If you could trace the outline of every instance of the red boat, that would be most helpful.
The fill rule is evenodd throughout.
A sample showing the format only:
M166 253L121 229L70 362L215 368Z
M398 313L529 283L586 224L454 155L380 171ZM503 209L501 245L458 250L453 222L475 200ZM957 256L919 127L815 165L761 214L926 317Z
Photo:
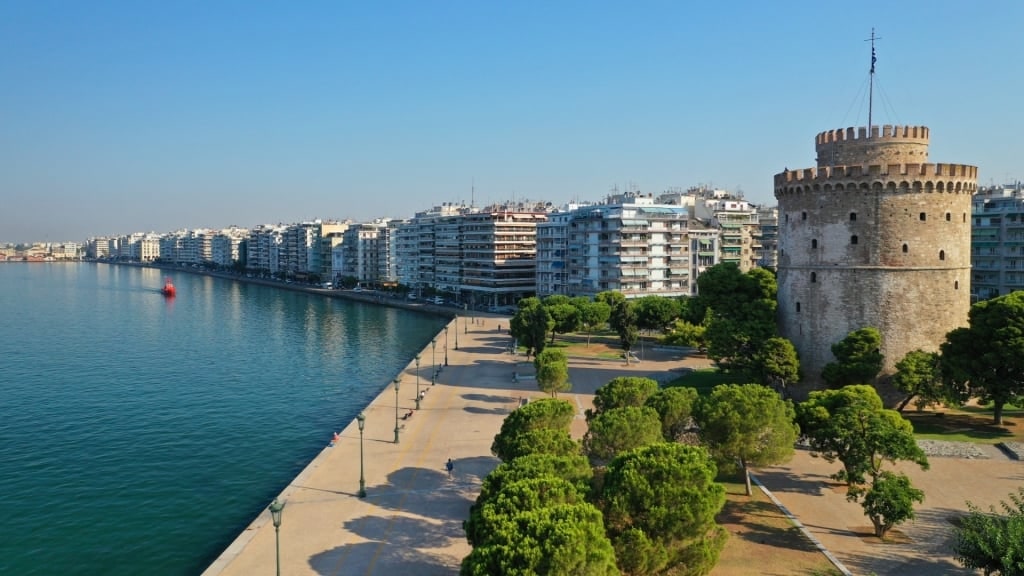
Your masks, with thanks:
M160 292L166 297L174 297L176 294L176 290L172 282L170 277L166 277L164 285Z

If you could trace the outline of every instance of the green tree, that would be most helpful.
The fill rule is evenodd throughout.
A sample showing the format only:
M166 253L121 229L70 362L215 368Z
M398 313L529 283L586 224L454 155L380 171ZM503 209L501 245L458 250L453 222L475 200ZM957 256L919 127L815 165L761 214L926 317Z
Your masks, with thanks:
M516 437L531 430L546 428L568 432L572 421L575 415L575 407L567 401L552 398L539 400L531 402L512 411L505 419L499 432L495 437L491 450L494 455L504 461L510 460L516 448Z
M788 397L788 385L800 380L800 365L797 352L791 341L781 337L773 337L765 341L763 345L753 356L753 368L760 383L771 387Z
M690 427L692 418L692 409L697 400L698 396L696 389L689 387L677 386L659 390L650 396L645 402L645 406L652 408L657 412L661 420L663 439L668 442L677 442Z
M907 395L896 409L901 413L913 399L917 409L922 410L930 404L942 402L946 395L939 363L939 354L926 352L919 349L907 353L896 365L896 372L893 376L892 381L894 387Z
M883 367L884 356L880 353L881 339L881 334L876 328L868 327L850 332L843 340L832 345L831 349L836 361L825 365L821 376L828 386L835 388L853 384L869 384L873 382Z
M559 456L571 456L581 453L581 443L573 439L567 430L541 428L527 431L517 435L508 442L503 455L504 459L513 460L527 455L541 453Z
M539 354L545 349L547 333L552 329L554 322L549 313L538 298L532 297L520 300L518 310L510 321L510 334L517 339L518 343L527 348L527 354Z
M525 478L505 484L500 491L484 501L479 501L471 507L469 517L463 524L467 539L472 547L486 542L488 536L500 522L505 521L520 512L560 504L575 504L584 502L584 493L580 492L573 484L559 477L547 475L531 478Z
M736 462L744 476L747 496L752 495L749 468L785 463L794 455L794 446L799 430L794 422L795 414L791 403L783 400L776 392L767 387L754 384L743 385L732 384L716 386L709 395L698 400L693 414L700 430L700 438L721 467L732 467Z
M1002 514L991 506L987 512L968 502L969 513L955 530L955 541L953 549L958 561L967 568L975 570L980 569L985 574L999 574L1003 576L1024 576L1024 488L1019 488L1017 493L1010 495L1011 503L1001 502Z
M590 482L593 477L593 470L585 456L578 454L567 456L561 456L548 453L534 453L503 462L484 478L477 503L486 501L502 490L505 485L520 480L545 476L554 476L565 480L574 486L581 493L585 493L589 490Z
M601 464L609 461L619 454L629 450L663 441L661 429L661 422L656 411L652 408L631 406L604 410L589 422L588 430L583 439L584 452L595 462Z
M536 379L540 390L555 398L559 392L568 391L572 387L569 381L568 362L567 357L563 351L556 349L546 348L533 359L536 370Z
M664 331L681 313L681 308L678 301L674 299L655 295L648 295L636 300L634 304L637 315L638 328L646 330Z
M611 314L611 306L605 302L597 301L592 301L583 297L579 297L572 301L579 311L581 323L583 327L587 332L587 345L589 346L592 333L595 329L607 323Z
M706 325L700 324L696 325L684 320L676 320L662 339L663 343L668 345L683 346L697 348L706 348Z
M913 487L909 478L905 474L882 471L873 481L869 490L865 493L862 505L866 516L871 520L874 527L875 537L884 538L887 532L894 526L915 518L914 503L921 503L924 499L924 492Z
M640 407L644 405L648 398L658 391L658 382L652 379L640 377L616 377L597 389L593 401L594 408L586 410L586 417L588 422L602 412L610 409L626 407Z
M556 334L560 333L564 334L577 331L581 326L581 322L580 311L571 301L569 297L562 295L551 295L544 299L543 304L552 319L551 326L551 337L550 344L554 344Z
M626 364L629 364L630 352L635 345L639 336L636 315L632 303L627 300L622 300L612 310L610 322L611 326L619 335L620 343L625 353Z
M714 481L717 471L714 463L704 448L679 444L658 443L627 452L611 462L605 475L598 506L603 510L608 534L619 556L630 561L630 574L668 573L691 576L707 574L714 566L725 543L726 532L714 522L725 503L725 489ZM645 558L635 558L637 552L643 553Z
M1010 294L974 304L969 311L968 327L958 328L950 332L941 347L943 374L953 393L963 400L975 396L983 403L993 403L994 423L1002 424L1003 409L1007 403L1020 403L1024 398L1024 291L1018 291Z
M844 468L833 476L836 480L845 482L851 486L849 495L855 498L860 495L867 476L877 477L884 463L902 460L917 463L923 470L928 468L927 458L916 442L911 424L896 411L884 409L881 399L873 387L866 385L850 385L839 389L812 391L808 400L796 405L797 421L802 433L808 438L814 455L819 455L831 462L839 460Z
M615 564L614 552L605 534L601 514L591 503L559 504L520 512L494 524L489 533L486 542L476 548L463 560L460 572L461 576L492 576L497 574L515 576L583 574L601 576L609 576L619 574Z
M723 263L711 267L698 277L698 296L692 306L693 311L711 315L704 335L708 346L708 355L722 370L752 372L751 360L769 338L776 336L776 299L777 285L774 275L765 269L757 268L743 274L734 263Z

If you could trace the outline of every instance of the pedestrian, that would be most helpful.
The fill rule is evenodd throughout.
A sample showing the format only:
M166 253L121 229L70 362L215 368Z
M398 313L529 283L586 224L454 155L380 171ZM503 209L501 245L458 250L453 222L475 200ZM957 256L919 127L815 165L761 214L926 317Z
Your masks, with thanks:
M339 436L338 432L333 432L333 437L329 445L332 447L336 445L340 440L340 436Z
M422 401L425 397L425 395L426 391L424 390L420 392L420 398Z
M454 464L451 458L449 458L445 466L448 472L449 476L451 476L453 471L454 465Z

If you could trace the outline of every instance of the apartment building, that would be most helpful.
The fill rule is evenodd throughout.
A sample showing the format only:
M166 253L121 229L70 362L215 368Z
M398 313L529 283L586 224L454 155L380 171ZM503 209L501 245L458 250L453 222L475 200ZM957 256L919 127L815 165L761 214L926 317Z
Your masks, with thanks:
M971 255L971 301L988 299L1024 289L1024 196L1023 185L1019 182L1012 185L980 188L972 200Z

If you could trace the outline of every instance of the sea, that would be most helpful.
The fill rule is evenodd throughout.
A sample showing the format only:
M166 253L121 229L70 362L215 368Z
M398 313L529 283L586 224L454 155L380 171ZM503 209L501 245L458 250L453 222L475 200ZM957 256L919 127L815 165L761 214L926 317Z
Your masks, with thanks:
M193 575L201 573L269 503L329 442L333 433L348 424L443 327L443 318L417 312L185 272L98 263L0 263L0 575ZM176 284L177 296L169 300L159 293L166 275Z

